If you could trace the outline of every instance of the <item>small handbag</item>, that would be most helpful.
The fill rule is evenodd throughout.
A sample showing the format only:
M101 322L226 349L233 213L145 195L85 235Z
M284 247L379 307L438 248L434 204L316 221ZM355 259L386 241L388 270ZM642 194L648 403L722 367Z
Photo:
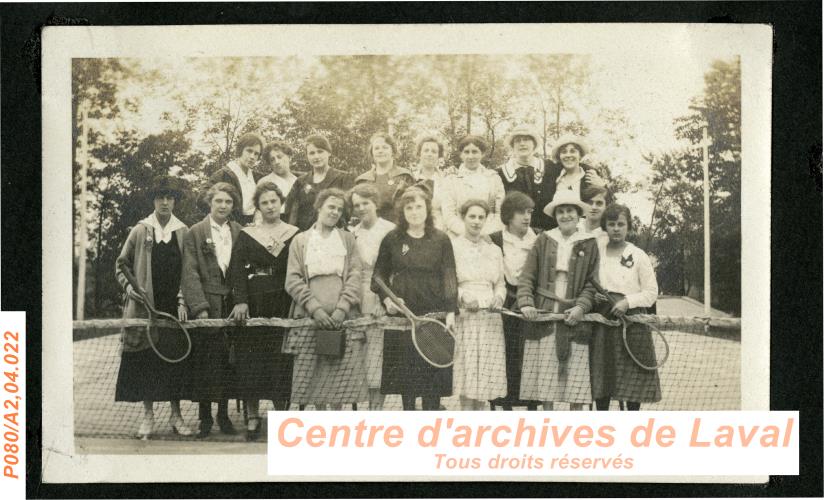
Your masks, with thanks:
M345 349L345 332L342 330L315 330L316 344L316 353L322 355L335 358L339 358L343 356Z

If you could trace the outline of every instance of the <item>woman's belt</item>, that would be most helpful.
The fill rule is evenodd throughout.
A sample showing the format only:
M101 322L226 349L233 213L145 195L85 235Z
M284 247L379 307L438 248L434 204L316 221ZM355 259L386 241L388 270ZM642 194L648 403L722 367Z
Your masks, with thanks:
M273 266L264 266L262 267L250 267L249 269L250 271L246 279L251 279L257 276L273 276L277 269Z

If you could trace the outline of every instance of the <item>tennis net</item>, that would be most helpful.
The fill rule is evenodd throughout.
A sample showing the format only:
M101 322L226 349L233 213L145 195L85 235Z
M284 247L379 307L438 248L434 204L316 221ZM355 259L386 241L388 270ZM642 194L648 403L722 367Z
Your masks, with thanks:
M241 328L225 320L197 320L186 323L193 346L191 354L177 366L173 376L184 422L196 432L198 425L198 402L192 401L193 387L220 372L228 404L228 416L239 431L245 427L245 399L260 398L260 415L282 403L285 395L289 409L367 409L383 397L383 410L401 410L401 392L415 396L440 395L439 409L461 410L470 399L488 409L523 409L554 400L554 410L570 409L577 401L594 410L593 392L609 395L609 409L616 410L636 401L643 410L735 410L741 407L740 383L741 343L740 320L637 315L625 334L621 324L596 315L586 315L584 327L564 328L561 315L541 315L534 331L524 332L522 319L486 311L462 311L456 322L455 366L438 370L426 364L414 349L409 320L396 318L361 318L347 322L341 332L316 332L310 320L251 319ZM75 321L73 326L74 394L74 430L77 437L133 438L145 411L140 401L115 401L122 359L121 326L145 335L148 319ZM161 335L155 346L169 358L181 357L180 333L172 322L154 321ZM154 402L154 439L187 439L171 433L169 399ZM204 341L209 338L224 341L217 356L204 354ZM243 432L231 437L214 430L208 440L243 440ZM150 381L166 375L146 371L138 375ZM177 342L164 342L164 333ZM425 400L416 401L419 410Z

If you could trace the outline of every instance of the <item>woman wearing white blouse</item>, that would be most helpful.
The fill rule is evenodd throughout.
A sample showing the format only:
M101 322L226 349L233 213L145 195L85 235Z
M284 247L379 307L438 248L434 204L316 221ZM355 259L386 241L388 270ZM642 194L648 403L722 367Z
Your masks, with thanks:
M362 183L355 186L349 193L349 203L360 222L350 230L355 237L359 255L362 262L361 289L361 313L378 317L385 315L385 311L377 294L371 291L371 279L383 237L395 228L395 224L378 216L377 211L381 195L372 183ZM382 410L385 397L380 391L383 360L383 328L379 325L373 325L366 330L367 342L367 378L370 410Z
M458 145L462 162L456 173L448 177L443 190L439 194L442 205L443 222L446 232L452 237L464 234L465 230L463 219L459 213L462 205L470 199L480 199L485 201L489 207L490 211L482 231L484 236L503 228L500 219L500 208L505 195L505 190L500 177L494 170L487 169L480 163L488 148L486 141L481 137L469 135L463 138Z
M614 306L604 304L602 313L615 317L643 313L656 302L658 291L656 277L649 258L645 252L626 240L627 233L631 230L631 214L629 208L614 203L605 210L602 220L602 226L606 231L608 239L599 239L600 266L599 271L599 280L603 288L621 296ZM598 410L608 410L610 398L626 401L629 410L639 410L641 402L656 402L662 398L657 371L643 369L631 359L623 344L621 327L608 327L599 324L593 336L591 346L591 371L593 396ZM645 365L656 365L655 352L650 331L644 324L628 323L627 342L634 355Z
M455 255L459 303L464 310L457 318L455 360L453 371L453 393L460 396L462 410L483 410L487 401L505 396L507 391L504 336L501 315L495 311L502 307L506 297L503 257L501 249L480 235L489 213L488 205L482 200L469 200L462 205L460 212L465 224L465 235L453 238L453 247Z

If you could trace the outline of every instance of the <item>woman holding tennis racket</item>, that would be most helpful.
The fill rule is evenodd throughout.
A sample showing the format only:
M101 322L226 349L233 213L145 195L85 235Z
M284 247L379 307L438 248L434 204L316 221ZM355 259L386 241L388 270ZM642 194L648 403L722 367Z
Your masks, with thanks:
M626 402L628 410L640 410L640 402L656 402L661 400L661 389L657 370L647 368L657 366L656 355L650 330L647 325L631 322L627 322L626 347L623 340L622 326L611 327L597 323L591 346L592 394L598 410L608 410L611 397ZM632 230L632 217L628 207L614 203L605 210L601 223L609 240L599 239L600 262L598 275L600 286L607 290L612 300L599 296L601 313L610 318L646 313L646 309L657 301L658 289L656 276L648 255L642 250L626 240L628 232Z
M560 191L544 209L544 213L557 220L558 227L543 233L538 237L524 264L519 280L518 303L524 318L531 322L525 325L525 340L520 398L544 401L544 410L552 410L554 402L569 402L571 410L579 410L591 401L588 345L591 334L591 325L581 322L583 315L592 309L595 290L589 279L598 269L598 251L595 238L590 234L577 232L578 221L588 207L572 191ZM564 321L534 322L540 310L565 314Z
M378 294L390 315L418 316L432 312L447 311L444 328L454 329L455 315L458 310L457 281L453 248L448 236L432 226L431 195L424 187L415 186L406 189L397 202L398 227L386 235L381 243L373 274L372 291ZM385 329L381 393L402 395L403 410L414 410L417 396L421 396L423 410L439 410L441 397L450 395L452 391L451 349L448 343L452 335L434 322L435 345L425 342L421 344L434 348L436 354L444 354L428 361L420 354L420 345L416 346L415 331ZM444 334L449 337L446 344L441 342ZM424 326L425 333L433 332Z
M362 183L355 186L349 193L349 201L355 216L361 221L350 231L355 237L362 264L361 291L361 313L378 317L385 315L385 311L380 299L371 289L371 280L380 245L385 235L395 228L395 224L378 216L377 211L380 195L376 187L369 183ZM382 410L385 397L380 391L383 356L383 329L381 325L373 325L366 330L367 340L367 377L370 410Z
M273 182L264 181L259 183L253 196L254 205L261 218L256 224L242 229L233 248L231 264L232 291L235 304L233 316L241 322L248 317L287 318L291 304L291 298L283 288L286 274L289 248L298 228L280 220L285 197L279 187ZM293 364L292 356L281 352L285 333L283 328L262 326L254 327L237 328L234 340L236 377L235 396L245 400L247 413L246 439L251 441L257 438L261 429L261 419L259 415L259 399L271 399L275 410L288 410Z
M481 235L490 209L484 200L469 200L462 205L460 211L465 223L464 235L453 239L458 285L459 304L464 310L457 318L456 324L455 359L453 371L453 393L460 395L461 410L484 411L488 401L505 396L507 391L504 334L500 310L506 298L506 289L501 249Z
M315 199L316 221L310 229L295 236L290 247L285 288L294 301L291 316L297 318L312 317L315 322L315 326L294 328L289 331L283 350L296 356L294 363L291 401L300 405L313 404L317 410L325 409L327 405L339 410L342 404L355 404L368 398L366 379L366 336L363 329L347 328L342 325L344 321L358 316L361 291L361 263L354 235L337 227L344 212L345 192L331 187L320 192Z
M193 316L198 319L234 317L237 309L233 307L231 296L231 260L233 247L242 228L238 223L228 219L240 200L240 195L233 185L225 182L218 182L209 188L204 198L211 211L203 220L193 225L184 242L182 289ZM192 335L193 344L190 383L192 400L199 403L199 437L204 438L209 435L214 421L212 417L212 403L217 402L217 422L222 433L232 435L237 434L228 414L228 399L231 388L232 371L229 361L230 342L228 330L223 328L203 328Z
M149 191L149 197L154 206L154 212L133 227L117 260L116 278L126 293L123 318L138 318L147 316L145 300L152 301L148 305L156 310L175 316L181 321L187 321L187 308L180 288L184 239L189 229L173 213L175 205L181 200L183 194L177 178L166 177L157 180ZM125 328L122 333L122 351L116 386L115 401L143 401L143 418L137 433L137 438L148 439L154 431L154 401L170 400L171 414L169 422L173 432L186 436L193 434L181 416L180 401L183 396L187 360L180 358L187 348L180 346L186 340L175 330L155 328L148 331L144 328ZM162 353L175 358L172 363L161 358ZM127 273L140 289L136 290L127 277Z

